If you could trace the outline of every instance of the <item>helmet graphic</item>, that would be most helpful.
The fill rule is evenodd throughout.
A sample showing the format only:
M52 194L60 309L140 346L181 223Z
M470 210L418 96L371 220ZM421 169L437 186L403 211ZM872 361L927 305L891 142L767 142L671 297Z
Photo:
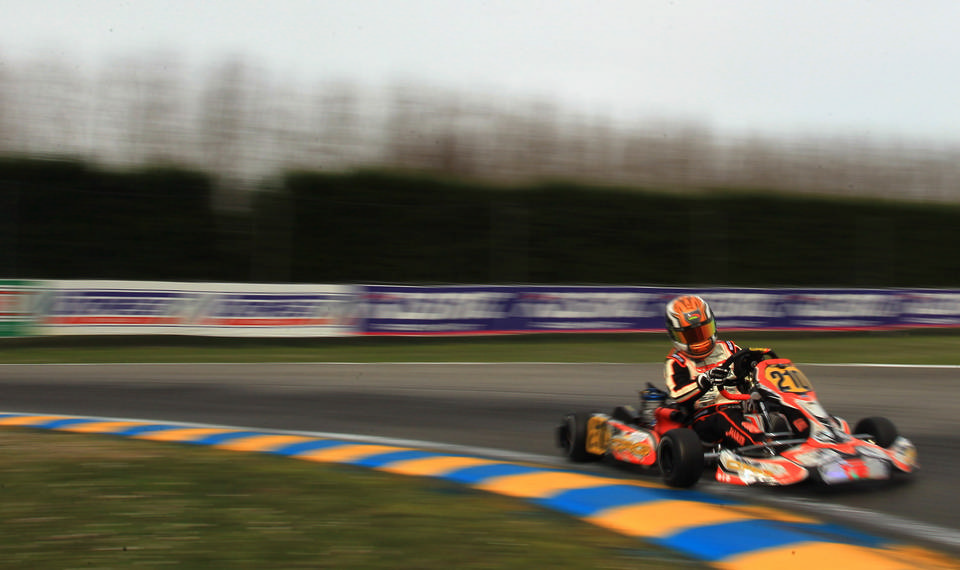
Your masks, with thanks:
M666 328L674 345L681 353L694 358L703 358L713 351L716 340L716 322L712 311L707 303L699 296L687 295L675 298L667 304L665 314Z

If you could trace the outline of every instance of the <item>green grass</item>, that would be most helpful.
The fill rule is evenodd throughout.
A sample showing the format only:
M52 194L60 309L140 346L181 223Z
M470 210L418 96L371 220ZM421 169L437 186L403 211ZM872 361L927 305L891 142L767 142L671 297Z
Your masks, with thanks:
M436 569L463 568L703 568L666 551L523 501L477 491L448 482L387 474L371 470L180 444L134 441L120 438L0 428L0 505L0 567L38 570L74 568L401 568Z
M611 334L607 335L526 335L462 338L222 339L191 337L140 337L3 339L0 343L0 363L76 362L80 363L113 362L620 362L661 362L670 348L665 334ZM835 363L840 362L960 365L960 330L812 334L808 333L734 333L724 336L745 346L764 346L774 348L780 356L804 363Z

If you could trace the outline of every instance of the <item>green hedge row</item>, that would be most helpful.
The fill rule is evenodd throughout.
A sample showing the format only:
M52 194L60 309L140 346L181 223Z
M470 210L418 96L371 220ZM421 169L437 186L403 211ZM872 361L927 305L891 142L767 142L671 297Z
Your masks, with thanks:
M74 162L0 160L0 269L6 277L287 282L493 283L570 283L769 286L960 287L960 206L817 198L774 193L707 190L687 194L558 184L517 187L496 187L417 176L369 172L345 174L289 173L278 186L258 191L247 211L214 209L214 181L200 173L174 169L110 172Z
M117 173L97 170L78 162L11 159L0 161L0 237L4 245L0 254L0 271L8 277L19 276L27 278L200 279L223 271L217 249L219 241L218 222L210 206L211 181L201 174L173 169Z

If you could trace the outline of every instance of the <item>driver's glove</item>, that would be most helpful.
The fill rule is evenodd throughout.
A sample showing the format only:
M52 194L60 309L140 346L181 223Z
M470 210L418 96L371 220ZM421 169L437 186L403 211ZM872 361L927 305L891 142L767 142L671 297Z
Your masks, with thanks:
M714 380L724 380L728 377L729 373L728 369L718 367L711 369L708 373L709 377Z
M697 376L696 381L699 388L702 392L706 392L712 389L714 385L714 381L708 373L702 373Z

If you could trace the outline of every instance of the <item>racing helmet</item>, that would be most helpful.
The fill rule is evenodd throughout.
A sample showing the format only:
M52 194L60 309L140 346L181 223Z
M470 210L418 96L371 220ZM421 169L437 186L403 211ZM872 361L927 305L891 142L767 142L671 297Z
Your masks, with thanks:
M675 298L667 303L665 313L666 328L675 348L683 354L696 359L702 358L708 355L713 351L716 341L716 322L711 308L701 297L693 295L685 295Z

